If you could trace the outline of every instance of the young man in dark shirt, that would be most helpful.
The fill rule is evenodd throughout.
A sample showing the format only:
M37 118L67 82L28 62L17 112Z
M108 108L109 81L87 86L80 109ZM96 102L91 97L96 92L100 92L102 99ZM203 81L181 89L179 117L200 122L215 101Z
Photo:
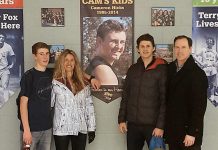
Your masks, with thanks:
M46 68L48 64L49 60L49 46L45 43L39 42L32 45L32 53L34 57L35 63L35 67L25 72L22 78L20 83L21 87L20 96L21 96L20 101L21 127L20 125L21 133L21 145L26 144L31 145L31 149L38 150L50 150L50 146L52 134L52 130L51 129L52 125L51 110L50 112L51 102L51 91L52 71Z
M149 145L152 136L159 137L163 137L163 132L165 121L165 104L166 82L167 77L165 61L163 59L152 57L155 50L155 46L154 39L150 34L142 34L137 40L137 49L140 56L137 61L138 62L134 64L128 69L127 76L123 88L122 99L120 105L118 120L119 126L121 133L127 133L127 150L142 150L145 142Z

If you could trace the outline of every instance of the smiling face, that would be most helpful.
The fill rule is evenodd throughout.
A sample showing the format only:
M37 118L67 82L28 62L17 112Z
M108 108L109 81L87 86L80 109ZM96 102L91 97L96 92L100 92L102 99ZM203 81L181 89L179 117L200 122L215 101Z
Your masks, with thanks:
M99 50L99 56L103 57L108 63L112 65L114 61L119 59L121 55L124 51L126 39L126 33L124 31L120 32L111 31L103 39L100 37L97 38L97 47Z
M74 69L75 64L75 60L73 55L71 54L67 54L64 60L64 68L66 73L72 73Z
M46 68L48 64L49 60L49 58L50 54L48 49L44 48L40 48L38 49L36 54L34 54L34 56L36 63L37 66L40 67Z
M140 42L138 48L138 52L142 58L143 59L149 59L153 57L153 53L155 49L152 44L151 41L148 41L144 40Z
M174 48L174 52L177 60L179 64L184 64L185 62L189 57L191 53L191 48L193 48L189 46L188 41L186 38L181 38L183 39L178 39L175 41Z

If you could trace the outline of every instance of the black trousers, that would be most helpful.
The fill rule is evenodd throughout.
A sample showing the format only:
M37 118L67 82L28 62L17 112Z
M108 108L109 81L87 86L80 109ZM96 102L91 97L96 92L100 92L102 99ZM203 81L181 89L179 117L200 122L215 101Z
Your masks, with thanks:
M56 150L68 150L69 142L71 141L72 150L85 150L86 145L86 141L87 135L85 134L79 133L78 136L70 135L64 136L60 136L54 135L55 145L56 146Z
M194 145L189 147L185 147L183 143L180 144L176 143L178 144L174 143L168 143L169 145L169 150L201 150L201 145L198 145L194 144Z
M146 140L148 147L152 136L152 133L154 129L154 127L149 125L137 125L132 123L128 123L127 128L128 129L127 134L127 150L142 150L145 142Z

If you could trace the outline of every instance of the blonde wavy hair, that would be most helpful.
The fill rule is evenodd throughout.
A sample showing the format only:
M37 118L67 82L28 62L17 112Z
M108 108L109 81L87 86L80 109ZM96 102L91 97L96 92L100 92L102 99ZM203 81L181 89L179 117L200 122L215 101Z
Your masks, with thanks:
M75 63L74 69L73 71L72 80L74 84L76 93L80 91L85 87L85 83L84 74L83 70L81 69L79 60L76 54L73 50L67 49L65 49L60 55L56 61L54 70L53 79L61 80L63 79L65 86L67 81L66 76L66 72L64 68L65 59L68 54L72 55L74 57Z

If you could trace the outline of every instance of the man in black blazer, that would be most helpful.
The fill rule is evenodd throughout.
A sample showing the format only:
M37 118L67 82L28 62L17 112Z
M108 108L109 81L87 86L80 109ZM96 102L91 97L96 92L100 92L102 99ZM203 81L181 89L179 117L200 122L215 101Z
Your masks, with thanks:
M192 40L188 37L183 35L181 36L177 36L174 40L174 49L176 60L169 64L168 69L168 86L167 95L166 124L166 128L165 133L167 142L169 145L170 150L201 150L202 139L203 135L203 123L207 102L207 93L208 83L207 78L205 73L195 62L191 54L192 46Z

